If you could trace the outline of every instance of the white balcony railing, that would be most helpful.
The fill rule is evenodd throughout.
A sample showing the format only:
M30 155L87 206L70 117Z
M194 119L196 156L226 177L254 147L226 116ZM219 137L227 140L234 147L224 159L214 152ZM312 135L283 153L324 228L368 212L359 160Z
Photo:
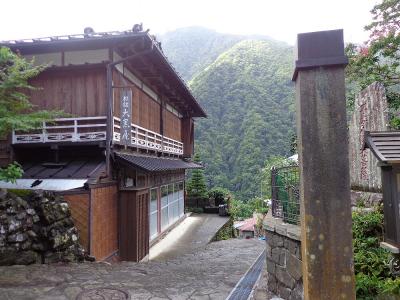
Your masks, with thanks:
M127 145L130 146L153 150L172 154L181 155L183 154L183 143L169 138L161 135L153 131L144 128L132 123L131 126L131 145ZM120 142L120 119L114 116L113 127L113 141Z
M12 138L12 143L15 144L38 143L67 142L77 142L100 141L107 139L106 138L107 117L103 116L91 117L67 118L60 118L47 122L43 122L42 128L28 132L23 132L13 131Z
M49 122L43 122L42 128L26 132L13 131L12 136L12 144L18 144L41 143L70 142L85 142L106 140L107 116L100 116L98 117L60 118ZM157 151L172 154L179 155L183 155L183 143L169 138L152 131L139 126L135 124L131 124L131 142L130 147L135 147ZM113 129L112 134L113 142L120 143L120 119L114 116L113 123Z

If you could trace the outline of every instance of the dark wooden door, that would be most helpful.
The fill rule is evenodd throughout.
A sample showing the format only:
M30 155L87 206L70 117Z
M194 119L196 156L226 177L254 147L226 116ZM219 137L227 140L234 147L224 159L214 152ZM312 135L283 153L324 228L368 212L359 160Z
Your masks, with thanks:
M149 194L147 189L142 191L120 191L120 256L121 260L130 261L139 261L149 254Z
M384 209L385 236L385 241L389 243L394 245L398 244L399 235L398 228L400 221L398 218L398 200L400 196L400 174L394 169L390 166L382 167L382 185L383 189Z

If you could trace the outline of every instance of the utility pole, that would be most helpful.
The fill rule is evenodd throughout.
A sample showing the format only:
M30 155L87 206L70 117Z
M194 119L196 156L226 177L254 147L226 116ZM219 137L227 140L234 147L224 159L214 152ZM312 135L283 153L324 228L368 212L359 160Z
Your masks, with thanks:
M344 70L348 60L344 53L343 30L338 30L298 34L296 54L297 58L295 71L293 77L296 87L297 123L297 129L301 185L301 226L304 294L306 299L312 300L317 299L355 299L355 286L353 264L352 233L352 223L351 214L348 146Z

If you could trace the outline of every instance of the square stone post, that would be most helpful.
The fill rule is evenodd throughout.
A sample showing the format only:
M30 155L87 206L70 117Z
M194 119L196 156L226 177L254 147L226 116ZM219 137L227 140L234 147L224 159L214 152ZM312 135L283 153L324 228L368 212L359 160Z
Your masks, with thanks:
M296 88L297 122L297 130L301 185L301 217L303 272L303 279L305 299L355 299L355 287L353 262L349 167L344 70L348 60L344 53L343 30L337 30L298 34L296 54L297 58L293 78Z

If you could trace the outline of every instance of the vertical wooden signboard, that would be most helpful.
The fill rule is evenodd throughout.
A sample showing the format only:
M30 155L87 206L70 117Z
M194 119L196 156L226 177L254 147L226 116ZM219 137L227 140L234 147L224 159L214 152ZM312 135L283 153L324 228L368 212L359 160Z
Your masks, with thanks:
M352 225L350 199L350 189L347 122L345 94L344 67L348 63L344 52L343 31L339 30L298 34L296 67L293 79L296 84L297 126L301 184L301 211L303 272L304 294L306 300L322 299L326 300L355 299L355 287L353 265L352 232Z
M123 89L121 93L120 100L120 106L121 110L120 113L120 140L121 144L127 146L131 144L131 134L132 112L132 91L129 89Z

